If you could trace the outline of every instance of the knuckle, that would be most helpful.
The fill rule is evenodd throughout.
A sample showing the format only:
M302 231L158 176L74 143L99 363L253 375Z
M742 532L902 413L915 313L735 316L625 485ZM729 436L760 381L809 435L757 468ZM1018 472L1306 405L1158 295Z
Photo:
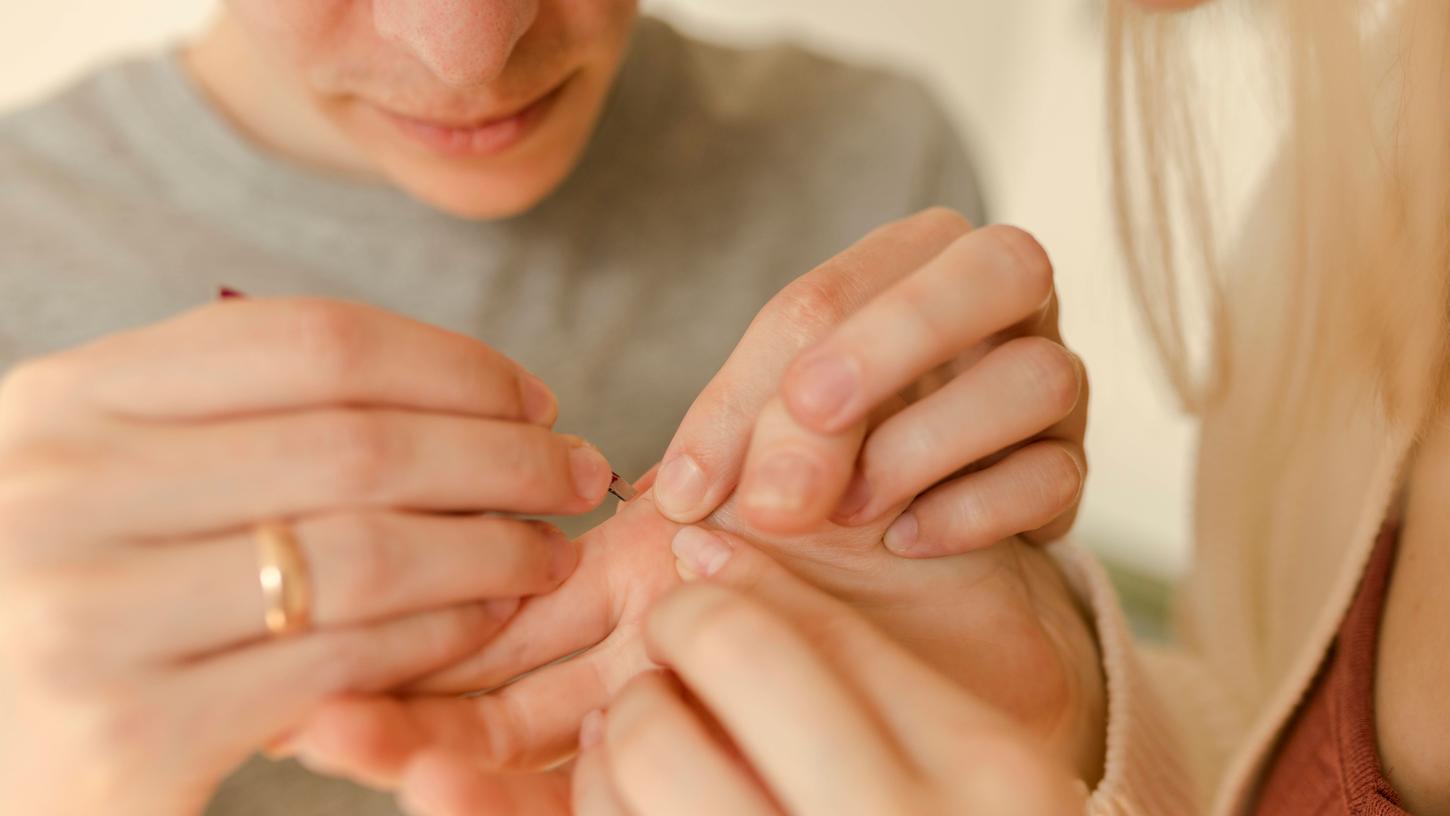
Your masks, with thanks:
M394 443L388 421L376 413L364 411L327 411L319 414L302 431L306 437L300 445L289 450L314 450L322 484L330 497L343 501L363 501L376 497L387 483L394 459Z
M15 363L0 380L0 405L9 405L32 398L39 393L44 393L51 388L56 377L55 370L56 366L52 358L32 358Z
M1028 337L1012 341L1013 350L1017 357L1017 370L1032 394L1058 417L1069 415L1078 403L1082 388L1082 377L1074 355L1058 343L1039 337Z
M972 234L987 240L998 256L1003 267L1010 271L1009 278L1023 302L1035 306L1046 303L1052 293L1054 273L1052 263L1046 251L1032 234L1020 228L1006 225L993 225Z
M78 378L67 354L61 353L23 360L11 367L0 381L0 428L23 422L28 418L46 415L46 406L59 405L69 402L69 395L74 392Z
M842 288L821 277L808 275L790 284L772 300L768 308L772 317L782 325L795 329L806 339L815 338L843 322L850 313L848 295Z
M309 379L327 386L342 384L353 374L365 355L365 328L355 308L340 301L321 299L297 299L285 302L291 347Z

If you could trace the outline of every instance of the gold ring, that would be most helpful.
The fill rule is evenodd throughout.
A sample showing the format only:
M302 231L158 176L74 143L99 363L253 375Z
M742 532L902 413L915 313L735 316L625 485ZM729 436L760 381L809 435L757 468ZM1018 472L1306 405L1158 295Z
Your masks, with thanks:
M267 630L274 636L289 634L305 629L310 623L309 574L295 535L290 525L283 522L266 522L254 526L253 533L258 548L259 577L264 603L264 619Z

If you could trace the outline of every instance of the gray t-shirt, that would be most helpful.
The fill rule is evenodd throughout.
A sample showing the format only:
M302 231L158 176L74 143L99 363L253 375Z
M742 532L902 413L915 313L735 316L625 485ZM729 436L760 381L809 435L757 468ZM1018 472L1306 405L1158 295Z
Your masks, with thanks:
M210 300L221 283L257 296L307 294L363 300L479 338L523 363L552 386L561 401L559 428L598 443L620 472L636 476L658 459L688 405L719 366L756 312L776 290L883 222L937 203L953 207L980 223L980 202L960 140L928 92L901 76L837 63L789 45L738 51L687 39L658 21L644 19L598 130L581 164L560 189L526 215L481 223L442 215L392 188L322 175L263 152L240 137L206 101L172 53L109 64L52 99L0 118L0 372L18 360L161 319ZM390 797L306 773L294 764L254 760L225 783L209 814L395 814Z

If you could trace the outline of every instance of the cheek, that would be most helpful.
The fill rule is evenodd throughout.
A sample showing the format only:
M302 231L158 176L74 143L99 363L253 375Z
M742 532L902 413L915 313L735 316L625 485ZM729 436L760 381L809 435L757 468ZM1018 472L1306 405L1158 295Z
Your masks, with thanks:
M252 34L251 40L294 61L303 61L330 48L341 32L347 31L351 17L367 6L358 0L227 0L227 6L234 20Z
M567 41L594 52L622 50L624 42L636 16L638 4L636 0L541 0L545 8L540 9L567 31Z

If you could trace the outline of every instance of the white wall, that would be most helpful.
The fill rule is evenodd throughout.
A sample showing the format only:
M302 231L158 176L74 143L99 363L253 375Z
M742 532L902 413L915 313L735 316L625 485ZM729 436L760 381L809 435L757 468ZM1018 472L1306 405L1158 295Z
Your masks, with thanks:
M1094 382L1088 448L1094 471L1078 529L1081 538L1104 552L1159 574L1175 574L1184 565L1192 426L1169 408L1130 308L1115 255L1108 211L1099 35L1095 0L921 0L902 3L798 0L647 0L646 4L705 34L744 40L787 33L841 52L910 67L929 77L971 131L996 218L1029 227L1050 250L1058 267L1066 337L1088 362ZM0 5L0 109L35 97L104 55L193 30L208 14L208 0L127 0L115 4L88 0L50 0L42 4L13 0Z

